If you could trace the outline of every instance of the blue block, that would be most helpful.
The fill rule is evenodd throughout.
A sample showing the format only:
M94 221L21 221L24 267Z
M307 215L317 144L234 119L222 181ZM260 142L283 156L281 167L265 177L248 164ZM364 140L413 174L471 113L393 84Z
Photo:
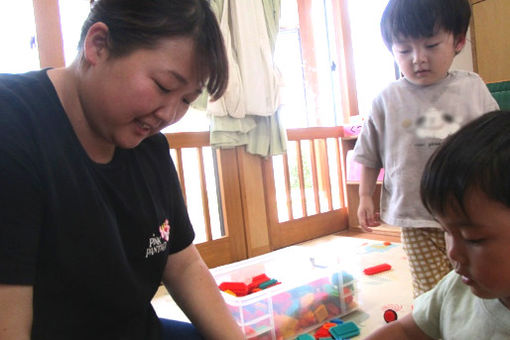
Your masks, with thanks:
M338 324L342 324L345 322L339 318L333 318L335 319L331 319L330 322Z
M303 335L299 335L296 339L297 340L315 340L315 339L312 335L306 334L301 334Z
M286 309L285 314L289 316L293 316L297 315L297 314L300 309L300 303L298 300L294 300L287 310Z
M344 271L342 271L342 275L343 283L345 284L351 281L353 281L354 277L351 274Z
M356 336L360 334L360 331L357 325L353 322L345 322L329 329L330 334L334 337L335 340L338 340L346 338L350 338Z

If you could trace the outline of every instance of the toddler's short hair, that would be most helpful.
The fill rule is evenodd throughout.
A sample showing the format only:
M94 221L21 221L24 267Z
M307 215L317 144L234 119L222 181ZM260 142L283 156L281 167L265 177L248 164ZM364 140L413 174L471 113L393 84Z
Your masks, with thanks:
M414 38L431 37L440 29L453 33L454 37L466 34L471 15L471 8L468 0L390 0L383 13L380 25L383 39L386 46L391 50L394 40L399 37L410 38Z
M425 167L421 181L420 191L423 204L432 215L444 216L448 208L459 208L465 214L465 195L472 190L478 190L482 192L490 199L501 203L510 208L510 111L492 111L472 121L444 140L428 161Z

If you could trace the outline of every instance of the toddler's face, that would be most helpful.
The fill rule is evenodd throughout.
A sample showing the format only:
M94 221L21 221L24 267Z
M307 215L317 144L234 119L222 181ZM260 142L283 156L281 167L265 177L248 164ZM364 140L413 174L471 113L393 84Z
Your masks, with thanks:
M469 286L474 295L484 298L498 298L510 309L510 258L509 254L510 244L510 208L499 202L489 200L485 194L478 190L473 190L467 194L465 204L467 215L463 214L459 209L448 209L445 216L438 218L444 230L447 248L447 254L457 273L462 276L463 283Z
M440 29L436 34L431 37L423 38L397 37L393 43L392 48L392 52L397 63L401 71L410 82L417 85L431 85L445 78L456 54L461 51L465 43L465 39L457 39L460 41L455 41L453 34Z

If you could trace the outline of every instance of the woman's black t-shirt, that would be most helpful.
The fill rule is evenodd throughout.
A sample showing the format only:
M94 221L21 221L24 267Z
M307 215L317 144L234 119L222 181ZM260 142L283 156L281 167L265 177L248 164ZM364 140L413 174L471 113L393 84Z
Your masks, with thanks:
M45 70L19 75L0 75L0 284L32 285L34 290L32 340L83 339L159 339L159 322L150 302L159 285L168 255L183 249L193 242L194 233L185 208L176 172L170 157L166 139L161 133L148 138L134 149L116 149L114 157L109 164L93 163L77 139Z

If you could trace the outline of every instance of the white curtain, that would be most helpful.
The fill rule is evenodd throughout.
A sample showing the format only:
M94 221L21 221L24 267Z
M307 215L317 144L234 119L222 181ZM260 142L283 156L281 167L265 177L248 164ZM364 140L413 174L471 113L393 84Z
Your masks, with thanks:
M246 145L246 150L251 153L266 156L280 154L286 152L286 133L281 123L278 110L279 106L280 75L274 63L273 54L277 35L279 28L280 0L212 0L212 7L216 11L226 46L229 60L229 83L225 95L217 101L207 103L207 112L211 119L210 134L211 146L225 148Z

